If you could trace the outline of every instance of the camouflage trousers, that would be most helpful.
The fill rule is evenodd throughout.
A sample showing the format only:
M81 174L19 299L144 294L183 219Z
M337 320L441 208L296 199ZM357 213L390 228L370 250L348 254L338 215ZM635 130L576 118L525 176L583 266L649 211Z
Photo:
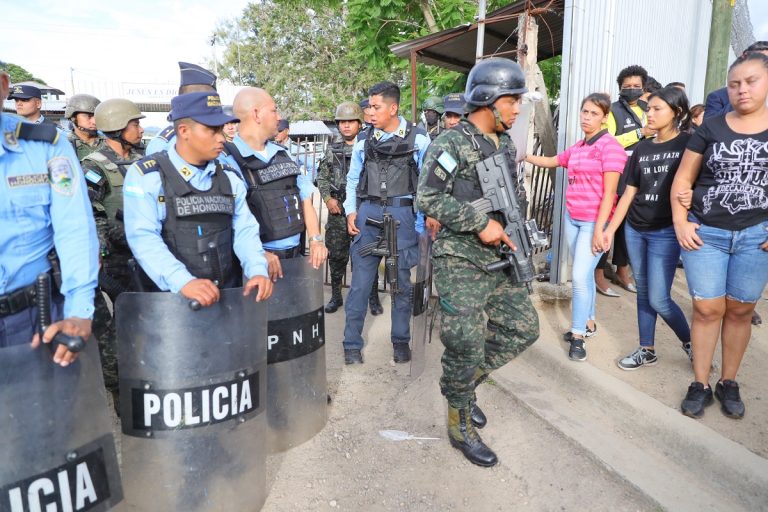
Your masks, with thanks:
M335 296L341 296L341 288L347 269L350 247L353 237L349 235L347 230L346 215L335 215L329 214L326 226L326 246L329 252L328 261L330 274L332 293ZM378 279L375 279L371 291L370 300L378 304Z
M349 257L349 251L352 238L347 231L346 217L343 215L335 215L329 214L326 226L326 243L329 253L328 259L329 265L331 284L333 293L340 293L341 285L345 276Z
M108 307L107 301L101 289L97 288L94 303L95 309L93 318L92 331L98 342L100 357L102 365L103 376L106 389L115 395L118 391L117 343L115 324L113 316Z
M440 382L441 391L452 408L463 408L470 404L474 397L476 369L486 374L501 367L534 343L540 334L538 316L528 296L526 287L513 285L505 271L489 274L466 259L450 256L434 257L433 279L440 298L441 316L441 340L445 348L442 358L443 373Z

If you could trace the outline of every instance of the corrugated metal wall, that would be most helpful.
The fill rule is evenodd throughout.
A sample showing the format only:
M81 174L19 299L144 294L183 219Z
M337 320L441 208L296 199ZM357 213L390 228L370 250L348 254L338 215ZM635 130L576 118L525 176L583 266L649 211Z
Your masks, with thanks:
M672 81L684 82L692 104L703 102L705 75L712 0L566 0L565 5L558 152L569 146L582 136L579 124L580 99L593 92L607 92L614 99L618 97L616 77L622 68L633 64L640 64L663 85ZM559 226L555 226L555 238L553 242L553 261L561 264L552 266L552 282L564 282L567 255L561 240L557 235ZM562 198L565 185L565 176L559 173L555 197ZM554 212L556 221L562 217L562 204Z

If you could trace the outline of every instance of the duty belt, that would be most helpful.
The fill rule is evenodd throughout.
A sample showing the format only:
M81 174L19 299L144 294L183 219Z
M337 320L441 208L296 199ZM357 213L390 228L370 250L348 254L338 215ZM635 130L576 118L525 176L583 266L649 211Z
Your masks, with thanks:
M31 307L35 306L35 284L18 289L8 294L0 296L0 318L10 316L23 311Z
M303 256L302 246L298 245L288 249L264 249L268 252L275 254L280 259L289 259Z
M362 200L362 202L369 202L376 205L396 207L404 207L413 206L413 199L409 198L388 198L385 202L380 198L374 197L370 197Z

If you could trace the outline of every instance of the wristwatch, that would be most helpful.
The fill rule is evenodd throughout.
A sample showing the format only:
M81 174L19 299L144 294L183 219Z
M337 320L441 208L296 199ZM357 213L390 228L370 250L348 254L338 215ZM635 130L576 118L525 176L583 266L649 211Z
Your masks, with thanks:
M324 242L324 238L322 234L318 234L309 238L309 241L312 242L319 242L323 243Z

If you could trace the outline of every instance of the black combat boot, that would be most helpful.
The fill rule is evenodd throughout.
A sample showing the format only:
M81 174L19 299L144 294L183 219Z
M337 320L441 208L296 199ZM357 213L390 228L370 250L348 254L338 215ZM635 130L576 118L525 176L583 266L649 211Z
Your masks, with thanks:
M448 413L448 430L449 440L452 446L460 450L468 460L474 464L485 467L490 467L495 465L498 461L496 454L484 443L475 429L470 418L470 406L459 409L453 408L449 404Z
M369 305L370 311L372 315L377 316L383 313L383 308L380 302L379 297L377 286L377 282L374 282L374 287L371 292L369 299Z
M332 296L331 298L325 307L325 312L330 314L336 312L343 304L343 300L340 288L332 287Z
M487 417L477 404L477 399L476 394L474 394L470 409L472 422L475 427L481 429L487 424ZM477 368L473 377L473 384L475 389L488 378L489 374L480 368Z

